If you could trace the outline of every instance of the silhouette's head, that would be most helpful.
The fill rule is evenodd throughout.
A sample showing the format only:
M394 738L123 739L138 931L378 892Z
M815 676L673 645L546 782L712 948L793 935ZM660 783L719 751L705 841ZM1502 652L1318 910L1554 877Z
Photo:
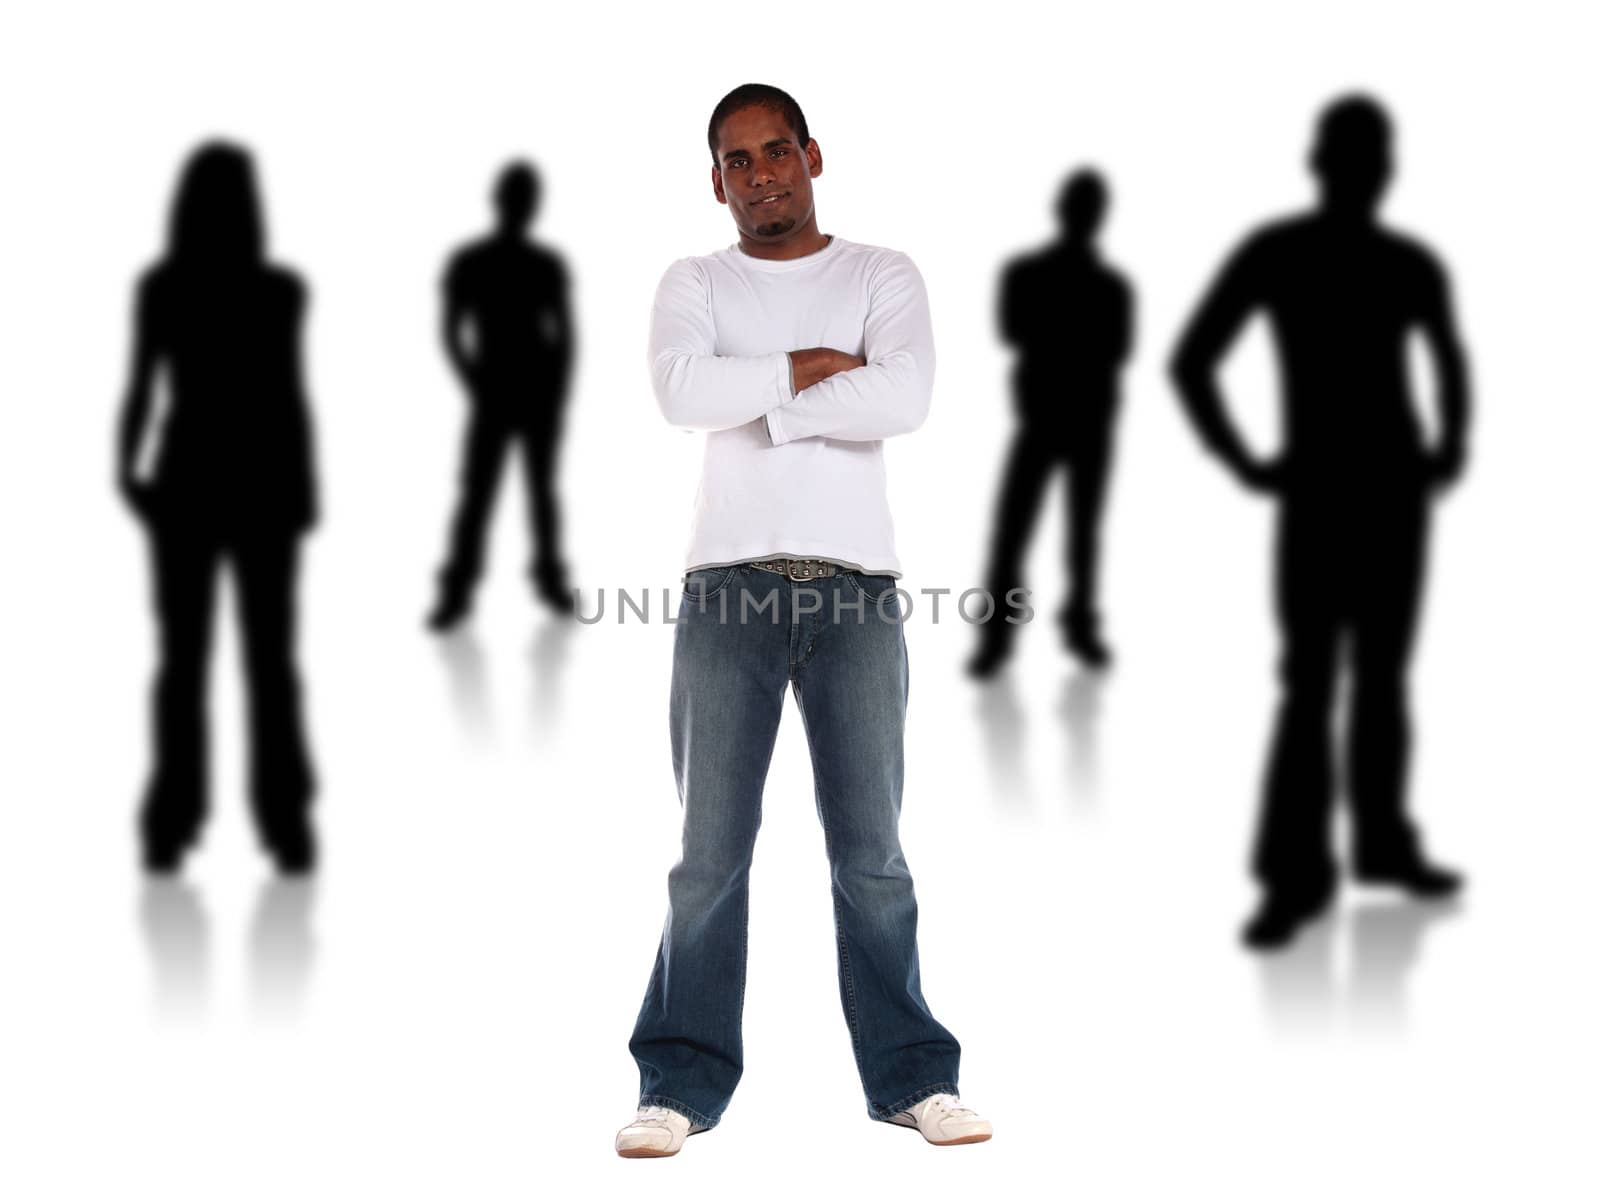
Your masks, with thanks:
M1056 212L1063 236L1074 242L1092 243L1103 222L1109 201L1109 192L1103 177L1093 169L1079 169L1068 176L1062 186L1057 199Z
M226 270L260 266L265 256L263 224L252 159L245 149L222 141L204 144L191 155L182 172L171 214L168 249L169 261L189 269Z
M717 200L728 205L741 236L754 242L779 243L791 232L806 225L815 216L811 180L822 173L821 150L810 136L801 107L785 92L769 85L746 84L732 90L715 108L708 127L708 141L713 158L712 184Z
M1319 180L1325 209L1361 216L1372 216L1392 173L1392 127L1387 113L1374 99L1360 95L1341 98L1328 106L1321 115L1311 159L1312 170Z
M507 166L498 177L494 193L494 200L499 228L506 232L520 232L528 226L537 210L540 194L539 178L534 168L526 162L518 161Z

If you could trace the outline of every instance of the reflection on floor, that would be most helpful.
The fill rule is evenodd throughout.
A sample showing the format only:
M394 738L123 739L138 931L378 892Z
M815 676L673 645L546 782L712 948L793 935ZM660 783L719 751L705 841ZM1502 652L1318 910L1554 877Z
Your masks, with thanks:
M137 910L153 978L156 1014L164 1021L182 1024L200 1022L210 1013L213 1003L213 968L211 950L211 924L203 893L195 885L178 879L150 878L145 882ZM272 877L258 888L248 939L250 1004L256 1019L276 1023L296 1020L302 1015L310 990L315 961L313 922L316 892L315 880Z
M1303 931L1294 944L1281 953L1258 958L1260 978L1269 1019L1279 1031L1296 1034L1323 1035L1339 1025L1370 1034L1402 1034L1406 1028L1409 985L1419 972L1429 930L1463 914L1463 903L1424 904L1395 900L1366 902L1334 912ZM1339 945L1345 947L1344 973L1338 973Z

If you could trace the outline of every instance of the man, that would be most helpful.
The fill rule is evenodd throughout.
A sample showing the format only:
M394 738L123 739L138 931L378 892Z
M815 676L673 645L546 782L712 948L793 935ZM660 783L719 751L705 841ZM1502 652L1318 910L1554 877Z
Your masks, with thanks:
M1068 650L1089 668L1104 668L1111 656L1102 636L1098 608L1099 531L1112 454L1112 434L1118 399L1117 374L1129 355L1132 338L1132 293L1124 278L1101 259L1096 242L1109 200L1106 185L1096 172L1081 169L1065 181L1057 205L1062 237L1041 251L1015 260L1005 270L1000 298L1000 323L1004 340L1019 351L1014 380L1016 407L1022 421L1006 464L991 551L987 589L997 599L1021 584L1023 560L1045 487L1058 464L1067 470L1069 599L1061 615ZM1015 626L996 613L983 625L979 648L967 668L978 679L994 675L1009 655Z
M561 614L574 610L559 547L559 513L554 491L555 461L573 349L566 273L559 256L526 237L539 200L539 179L529 165L518 162L504 169L494 193L498 220L493 234L460 250L451 261L445 277L444 342L449 361L470 397L471 411L463 455L460 494L436 604L427 621L434 630L447 631L470 613L473 591L482 571L488 524L508 450L515 444L522 450L530 505L530 527L536 548L531 574L538 595Z
M1378 224L1377 207L1391 173L1391 130L1386 113L1371 99L1352 97L1335 102L1322 116L1311 164L1321 195L1313 213L1268 226L1247 240L1222 271L1182 338L1172 367L1181 399L1202 440L1249 489L1280 499L1276 602L1284 633L1283 696L1270 755L1254 865L1264 898L1243 934L1247 946L1262 950L1281 947L1332 901L1337 877L1330 835L1334 776L1329 725L1343 657L1348 657L1350 705L1344 779L1351 794L1354 874L1361 883L1395 886L1419 898L1443 898L1458 891L1462 878L1429 862L1405 807L1404 787L1409 741L1405 678L1422 596L1430 496L1460 476L1466 452L1468 392L1465 358L1457 337L1444 269L1425 247ZM1258 311L1268 317L1281 362L1286 396L1285 449L1275 461L1255 458L1228 418L1216 376L1219 363L1249 317ZM1430 350L1440 382L1440 431L1433 447L1427 447L1408 383L1406 348L1414 331Z
M737 246L672 264L660 283L653 312L649 361L657 400L672 425L708 433L674 656L670 721L675 772L684 813L682 857L669 876L669 915L630 1045L642 1075L638 1114L616 1137L622 1157L672 1156L687 1135L716 1125L741 1075L748 878L765 778L787 689L792 686L805 724L832 875L842 1001L871 1117L917 1129L933 1144L987 1141L991 1127L957 1099L958 1043L931 1015L920 989L913 885L898 843L907 665L895 580L899 570L885 490L880 440L921 426L932 394L933 351L926 295L919 274L905 255L820 234L811 189L824 163L797 103L777 88L747 83L720 101L709 124L713 192L735 218Z

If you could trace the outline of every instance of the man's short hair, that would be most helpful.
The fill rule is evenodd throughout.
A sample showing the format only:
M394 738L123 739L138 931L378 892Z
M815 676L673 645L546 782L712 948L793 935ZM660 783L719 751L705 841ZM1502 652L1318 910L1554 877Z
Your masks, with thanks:
M810 137L805 117L799 105L789 94L774 86L757 83L747 83L735 88L722 98L713 111L708 127L708 143L714 164L717 165L717 142L721 123L731 114L746 107L759 106L777 114L785 120L795 134L801 149L809 142Z

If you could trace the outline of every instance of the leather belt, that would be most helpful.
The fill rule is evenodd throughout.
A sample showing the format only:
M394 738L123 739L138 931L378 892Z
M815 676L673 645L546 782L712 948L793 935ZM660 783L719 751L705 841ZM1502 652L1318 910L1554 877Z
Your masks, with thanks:
M799 559L780 558L749 562L750 567L782 575L795 582L801 582L830 577L847 571L844 567L831 561L819 559Z

